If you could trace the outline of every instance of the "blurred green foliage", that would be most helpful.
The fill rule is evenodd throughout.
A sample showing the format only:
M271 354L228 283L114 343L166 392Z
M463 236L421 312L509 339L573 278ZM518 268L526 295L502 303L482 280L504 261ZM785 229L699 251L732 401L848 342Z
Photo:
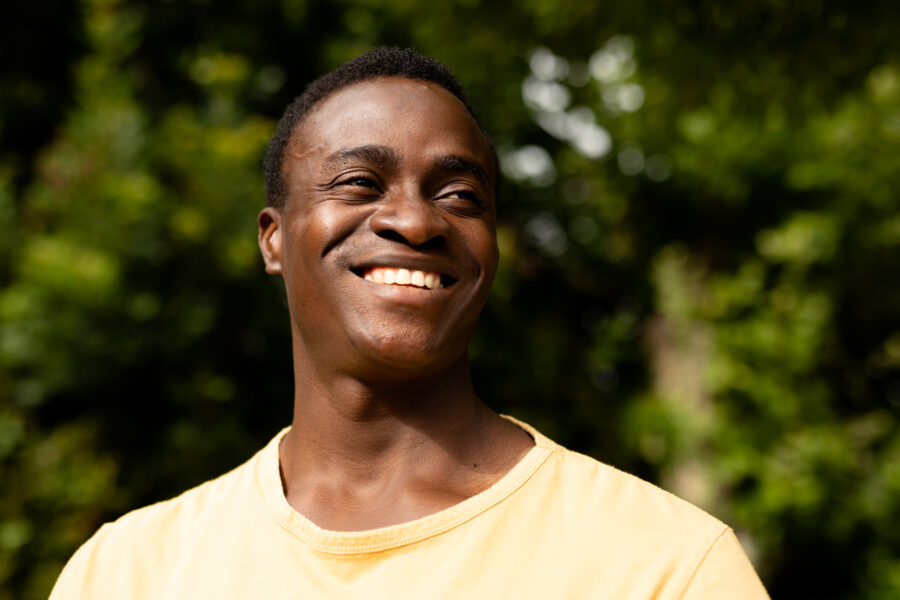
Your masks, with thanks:
M505 173L499 232L501 268L472 351L478 391L491 405L529 421L561 442L659 483L734 525L774 597L893 598L900 596L900 67L897 8L893 2L629 2L600 7L586 0L457 1L440 3L298 0L276 2L84 0L80 2L13 3L0 29L0 482L0 598L44 598L65 560L102 522L140 505L169 496L240 463L289 420L292 393L288 321L281 287L263 274L255 245L255 214L264 202L260 159L281 110L313 77L377 44L411 45L452 65L496 140Z

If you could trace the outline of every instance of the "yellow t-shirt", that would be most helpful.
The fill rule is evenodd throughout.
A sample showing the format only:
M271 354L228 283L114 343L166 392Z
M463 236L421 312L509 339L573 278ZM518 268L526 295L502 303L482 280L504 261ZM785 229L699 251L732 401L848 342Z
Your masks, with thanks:
M501 598L708 599L765 599L767 594L731 530L701 510L641 480L556 444L521 422L537 443L508 474L488 489L448 509L407 523L358 533L323 530L294 510L284 498L279 472L278 445L284 431L245 464L178 497L130 513L99 530L69 561L51 595L51 600L77 599L264 598Z

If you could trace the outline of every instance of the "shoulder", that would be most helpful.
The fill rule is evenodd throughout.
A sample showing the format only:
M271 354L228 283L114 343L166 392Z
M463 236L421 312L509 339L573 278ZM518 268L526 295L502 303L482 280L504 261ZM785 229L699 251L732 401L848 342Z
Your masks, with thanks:
M624 471L590 457L558 446L555 457L558 476L564 479L579 492L601 501L611 510L625 514L637 511L644 513L648 512L662 519L673 519L695 523L707 523L716 530L725 527L723 523L698 507L655 485Z
M528 484L540 496L542 490L553 499L552 503L561 518L575 519L583 523L598 522L606 529L617 531L645 532L650 537L664 536L693 539L699 536L710 544L728 527L701 509L650 483L593 458L568 449L550 440L528 425L516 422L532 435L537 445L548 452L547 459Z
M685 540L702 540L700 544L710 544L728 528L725 524L701 509L646 481L582 454L558 446L548 461L548 473L555 489L555 494L562 505L568 507L574 517L581 519L594 515L603 521L605 527L645 535L648 539Z
M162 531L173 532L188 530L208 519L221 517L222 511L241 503L247 495L255 492L255 466L257 455L248 461L228 472L182 493L176 497L134 510L124 515L115 521L104 525L95 537L102 539L112 539L123 536L158 534Z
M702 598L706 597L767 598L765 590L731 529L725 524L701 509L650 483L590 457L564 448L528 428L538 444L550 450L547 459L522 491L522 502L529 513L541 516L529 522L529 527L538 527L542 539L555 539L554 548L566 548L567 564L577 565L566 575L572 580L578 580L587 589L600 584L608 587L611 574L628 584L620 590L623 596L638 582L653 586L655 597Z
M174 498L131 511L114 521L103 525L70 559L56 583L51 598L105 597L96 593L104 589L130 589L126 584L138 587L148 573L167 571L166 566L178 564L185 554L190 554L195 543L211 532L221 532L237 521L236 516L259 502L259 490L256 484L257 468L263 450L246 462L229 472L189 490ZM123 585L111 585L116 581Z

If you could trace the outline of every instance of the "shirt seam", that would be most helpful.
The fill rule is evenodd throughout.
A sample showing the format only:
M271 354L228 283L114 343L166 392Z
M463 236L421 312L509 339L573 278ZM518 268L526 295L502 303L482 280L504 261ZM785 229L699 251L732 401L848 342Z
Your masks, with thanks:
M725 526L721 532L717 535L707 549L694 569L688 579L682 593L678 596L678 600L683 600L686 596L697 575L707 559L717 545L728 533L732 531L730 527Z
M560 448L531 427L512 418L506 417L520 426L534 438L536 447L529 452L542 451L541 455L532 459L533 464L515 480L508 482L506 488L491 501L472 506L470 510L461 512L453 520L433 524L426 530L409 531L392 539L385 539L368 543L358 543L351 548L346 547L345 540L337 540L330 544L328 540L314 539L306 530L310 524L303 521L303 515L283 514L279 507L273 506L265 490L265 484L259 479L265 477L262 461L256 465L257 472L256 479L266 511L285 532L299 539L315 551L340 556L349 556L389 551L442 535L483 514L504 501L524 486ZM273 444L286 432L287 428L269 443Z
M343 542L331 544L310 538L303 526L294 526L294 523L286 522L284 516L273 507L267 506L270 516L274 518L281 528L291 535L300 539L312 549L324 553L341 556L351 556L365 554L371 554L393 550L445 534L459 527L485 513L505 500L525 485L537 472L557 449L552 449L542 457L528 474L491 502L470 511L461 514L455 519L451 521L434 525L427 530L411 532L393 539L367 544L358 544L352 548L346 548Z

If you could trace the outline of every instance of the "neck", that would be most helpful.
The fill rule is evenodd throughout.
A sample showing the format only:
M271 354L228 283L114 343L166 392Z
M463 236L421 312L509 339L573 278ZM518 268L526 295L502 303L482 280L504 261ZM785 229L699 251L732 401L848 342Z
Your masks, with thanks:
M347 376L323 377L320 370L316 378L304 377L306 369L297 369L296 386L292 430L283 444L292 456L302 460L303 470L315 469L317 464L321 467L346 469L349 475L356 467L363 467L367 477L373 477L383 468L395 469L398 458L406 453L412 457L429 440L448 448L464 452L470 444L487 409L476 396L472 388L467 362L464 357L441 377L407 381L370 382Z
M450 506L488 487L511 468L532 444L527 434L500 418L477 398L472 388L467 359L463 357L441 376L377 383L347 376L324 377L322 370L295 368L295 403L292 429L283 440L281 450L282 473L288 501L302 513L324 527L336 529L365 529L410 520Z

